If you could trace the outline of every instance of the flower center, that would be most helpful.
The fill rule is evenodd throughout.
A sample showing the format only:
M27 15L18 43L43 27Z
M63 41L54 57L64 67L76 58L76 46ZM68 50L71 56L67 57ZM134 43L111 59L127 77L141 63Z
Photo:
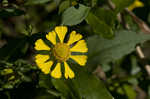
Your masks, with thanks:
M70 49L68 45L64 43L58 43L54 46L53 50L53 54L58 61L63 62L67 60L69 58L70 54Z

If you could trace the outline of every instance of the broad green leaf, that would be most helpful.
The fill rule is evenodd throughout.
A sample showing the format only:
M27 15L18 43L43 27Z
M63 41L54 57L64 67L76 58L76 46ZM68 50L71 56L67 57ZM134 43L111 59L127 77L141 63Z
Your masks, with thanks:
M88 54L89 58L88 63L92 62L93 65L98 63L103 63L101 64L105 63L115 60L119 59L124 56L134 51L135 50L135 46L138 44L150 39L150 35L148 35L141 33L137 33L133 31L121 30L120 31L116 31L116 35L115 38L111 39L112 40L102 38L98 36L95 36L89 37L87 41L89 50Z
M26 5L30 5L39 4L43 4L48 2L52 0L29 0L24 4Z
M67 85L64 80L60 79L52 79L52 81L51 79L52 83L57 90L62 93L63 96L67 97L71 96L68 94L71 94L71 91Z
M112 0L113 4L114 3L116 7L115 11L116 9L116 12L120 12L121 11L125 8L126 8L132 4L134 0Z
M76 75L74 79L67 80L59 79L52 79L52 82L56 89L62 93L65 94L65 98L66 96L69 97L73 97L70 99L113 99L113 98L110 94L105 87L105 86L97 77L93 75L88 73L85 69L77 65L73 65L72 63L72 65L74 69L74 73L75 71Z
M82 98L83 99L113 99L113 98L110 94L105 87L105 85L95 76L91 74L86 71L85 71L83 67L75 66L80 68L75 69L78 71L75 71L76 75L75 79L72 80L72 82L75 89L76 87L76 89Z
M62 24L65 25L70 25L70 26L78 24L82 22L87 16L90 10L90 8L85 6L81 4L79 4L79 8L71 7L65 10L63 14L62 15Z
M106 24L105 21L100 19L95 15L91 12L90 12L87 17L86 20L87 22L92 28L95 33L100 35L106 38L112 38L114 34L111 27Z
M64 1L60 4L59 9L59 15L61 13L70 6L70 1L68 0L66 1Z
M99 20L103 20L108 26L113 27L114 27L116 18L116 15L113 11L104 9L105 8L96 8L92 10L93 14L99 18Z

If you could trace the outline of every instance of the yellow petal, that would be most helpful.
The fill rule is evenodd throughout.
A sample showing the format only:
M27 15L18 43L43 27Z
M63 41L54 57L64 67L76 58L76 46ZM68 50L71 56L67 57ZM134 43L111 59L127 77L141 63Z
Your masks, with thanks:
M129 6L128 9L131 11L136 8L141 7L145 6L144 5L141 1L137 0L135 0L134 3Z
M128 9L130 11L132 11L135 7L135 5L133 4L129 6Z
M78 34L76 34L76 31L72 31L70 35L70 37L67 44L69 45L74 43L75 42L81 39L82 39L82 35Z
M83 52L83 53L88 51L88 50L85 40L81 40L77 42L76 45L71 48L70 51L75 52Z
M143 2L142 2L138 0L136 0L135 3L136 7L143 7L144 6Z
M61 43L63 43L65 36L67 32L67 27L65 26L57 26L55 29L56 32L59 38Z
M50 50L50 47L46 45L42 39L38 39L35 43L35 47L33 47L37 50Z
M65 62L64 61L65 71L65 77L66 79L70 78L74 78L75 74L74 73L70 68L68 64Z
M82 66L84 66L86 64L87 60L87 56L85 55L71 55L70 58L71 58L76 61L76 62Z
M52 69L51 75L52 77L57 78L61 78L62 74L61 73L61 64L59 63L57 63L56 67L55 67L53 71Z
M56 43L56 34L53 30L52 32L49 32L46 36L46 37L54 46Z
M45 72L43 73L48 74L49 73L51 68L53 64L53 61L49 61L40 65L43 67L41 68L42 72Z
M38 64L36 65L40 64L43 64L44 63L50 58L49 55L45 55L37 54L35 57L35 62Z
M50 71L50 69L53 63L53 61L51 61L45 62L50 58L49 55L41 55L39 54L35 56L35 61L37 65L42 71L43 72L46 74L48 74Z

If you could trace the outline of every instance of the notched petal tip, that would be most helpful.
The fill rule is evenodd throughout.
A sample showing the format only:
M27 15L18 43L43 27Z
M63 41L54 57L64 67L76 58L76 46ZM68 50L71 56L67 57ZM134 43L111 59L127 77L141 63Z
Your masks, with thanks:
M75 77L75 75L71 68L69 66L66 62L64 62L65 70L65 77L66 79L70 78L71 79Z
M87 62L87 58L89 58L85 55L71 55L70 58L77 62L79 65L84 66L85 66L86 62Z
M65 26L57 26L56 28L55 26L55 31L59 38L61 43L63 43L65 36L68 30L69 29Z
M51 57L49 55L45 55L37 54L35 57L35 61L38 62L43 63Z
M76 42L76 41L80 41L78 40L82 39L82 35L81 34L77 34L76 31L72 31L71 33L68 41L67 44L70 45Z
M37 65L41 70L44 74L48 74L50 71L50 69L53 63L53 61L51 61L45 62L50 58L49 55L45 55L37 54L35 57L35 61Z
M50 47L44 43L45 42L41 39L38 39L35 43L35 47L33 47L37 50L50 50Z
M87 44L86 44L85 40L81 40L77 42L70 50L70 51L75 52L79 52L84 53L88 52Z
M52 32L49 32L46 36L46 37L54 46L56 43L56 34L53 30Z

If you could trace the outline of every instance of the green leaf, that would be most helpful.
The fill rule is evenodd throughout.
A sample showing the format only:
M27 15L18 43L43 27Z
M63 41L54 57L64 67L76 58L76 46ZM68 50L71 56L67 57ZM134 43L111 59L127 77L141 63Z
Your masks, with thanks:
M116 12L120 12L125 8L126 8L132 4L134 0L112 0L113 4L114 3L116 7L115 11L116 9Z
M79 8L71 7L65 10L63 14L62 15L62 24L65 25L70 25L70 26L78 24L82 22L87 16L90 10L90 8L85 6L81 4L79 4Z
M70 1L66 0L68 1L64 1L60 4L59 9L59 15L61 13L70 6Z
M95 13L93 14L99 18L99 20L103 20L108 26L113 27L114 27L116 18L116 14L111 10L109 10L102 8L96 8L91 12Z
M70 92L71 92L69 88L65 82L64 80L60 79L52 79L52 81L51 79L52 83L58 91L60 91L63 95L64 96L66 97L69 96Z
M68 80L67 78L67 80L59 79L52 79L52 82L56 89L62 93L65 97L71 97L68 99L72 98L70 99L111 99L113 98L110 94L105 87L105 85L95 76L91 74L90 74L81 67L78 65L74 65L72 64L73 69L76 74L76 77L73 79Z
M106 24L105 21L100 19L95 15L91 12L90 12L87 17L86 20L87 22L92 28L95 33L100 35L106 38L112 38L114 34L111 27Z
M52 0L29 0L24 4L26 5L30 5L39 4L43 4L48 2Z
M49 75L46 75L42 73L39 75L39 86L43 88L50 89L52 86L51 80Z
M102 38L98 36L95 36L89 37L87 41L89 50L88 54L89 58L88 62L91 63L92 61L92 65L96 64L101 63L101 64L110 62L111 61L119 59L124 56L130 53L135 50L135 46L139 43L141 43L145 41L150 39L150 35L148 35L141 33L137 33L133 31L121 30L120 31L116 31L116 35L115 38L111 39L112 40Z
M72 81L73 85L71 86L74 86L82 98L83 99L113 99L113 98L110 94L105 87L105 86L97 77L93 75L88 73L88 72L84 70L85 69L79 66L75 66L73 67L78 67L75 72L76 74L75 80L74 78Z

